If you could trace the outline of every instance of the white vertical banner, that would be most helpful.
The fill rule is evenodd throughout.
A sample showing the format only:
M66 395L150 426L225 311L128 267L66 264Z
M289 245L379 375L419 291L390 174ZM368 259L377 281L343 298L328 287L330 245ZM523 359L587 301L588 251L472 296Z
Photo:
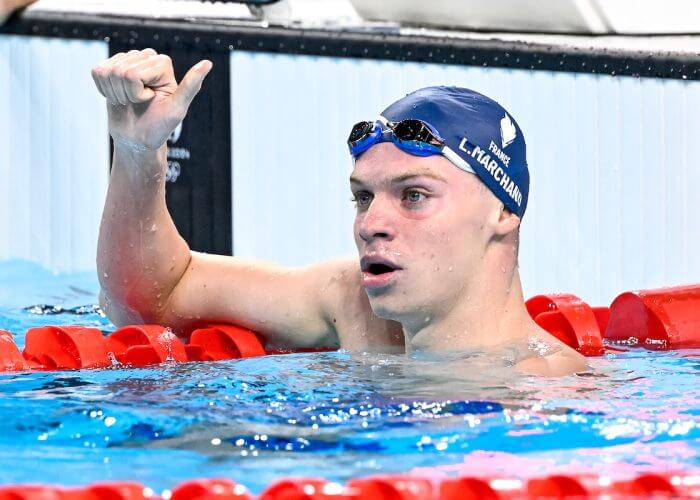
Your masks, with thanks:
M20 258L35 261L55 272L70 272L94 269L99 220L108 182L109 148L105 102L95 88L90 73L92 67L108 56L108 43L0 35L0 179L0 259Z

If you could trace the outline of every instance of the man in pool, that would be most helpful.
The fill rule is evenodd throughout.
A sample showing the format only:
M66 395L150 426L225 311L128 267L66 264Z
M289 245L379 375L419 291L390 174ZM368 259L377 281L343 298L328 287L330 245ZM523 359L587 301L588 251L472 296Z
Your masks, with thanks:
M96 86L108 102L109 129L114 142L113 167L99 235L97 265L101 286L100 303L113 324L160 323L183 335L205 321L227 322L247 327L263 335L272 344L289 348L338 346L344 349L393 352L482 350L512 352L512 346L522 346L526 354L513 361L523 372L558 375L586 370L585 358L538 327L526 312L518 269L519 226L527 204L529 179L523 134L510 115L493 100L465 88L437 87L419 90L390 105L378 120L355 125L348 142L355 165L349 181L357 205L353 232L360 257L338 259L299 269L288 269L242 258L193 252L177 231L165 204L166 139L183 118L213 64L204 60L192 67L178 85L169 57L148 49L117 54L92 70Z

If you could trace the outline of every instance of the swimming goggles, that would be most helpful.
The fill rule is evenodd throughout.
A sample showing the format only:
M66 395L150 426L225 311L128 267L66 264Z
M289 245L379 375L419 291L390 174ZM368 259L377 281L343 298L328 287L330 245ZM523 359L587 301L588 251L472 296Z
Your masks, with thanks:
M354 159L377 143L390 141L403 151L416 156L424 157L439 154L444 156L459 168L470 173L475 173L471 166L453 150L446 145L444 140L436 129L428 123L417 119L407 119L397 122L391 122L380 116L375 122L365 121L354 124L348 139L348 146L351 154Z

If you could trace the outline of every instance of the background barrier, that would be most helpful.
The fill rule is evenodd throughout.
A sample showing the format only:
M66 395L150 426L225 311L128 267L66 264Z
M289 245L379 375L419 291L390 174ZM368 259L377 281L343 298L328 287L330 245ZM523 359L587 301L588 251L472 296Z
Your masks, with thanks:
M568 290L596 304L609 303L617 291L700 281L700 234L691 212L693 195L700 182L700 169L694 168L694 139L700 132L700 88L697 55L666 53L612 53L598 49L571 51L559 46L516 45L512 42L427 39L413 36L315 32L259 27L229 28L183 23L92 18L35 18L17 20L4 31L28 36L0 35L3 98L12 105L0 106L0 123L3 128L0 167L10 181L1 188L5 209L0 217L0 258L20 257L34 260L56 271L94 270L94 251L108 168L106 113L89 77L89 68L111 51L149 46L182 54L195 50L227 58L217 59L216 71L230 72L230 95L228 99L213 73L204 91L216 89L208 104L186 119L178 141L187 141L194 122L206 124L205 137L230 129L230 179L224 158L198 154L199 162L180 162L180 175L169 186L179 197L169 196L174 218L194 249L263 258L289 265L301 265L354 251L351 226L353 212L347 180L351 169L344 142L351 123L374 116L387 104L414 88L432 84L466 85L494 97L513 113L526 133L532 178L530 204L523 225L520 266L527 296L549 290ZM221 114L216 105L230 106L230 114ZM205 177L210 188L195 187ZM210 187L226 188L212 196Z

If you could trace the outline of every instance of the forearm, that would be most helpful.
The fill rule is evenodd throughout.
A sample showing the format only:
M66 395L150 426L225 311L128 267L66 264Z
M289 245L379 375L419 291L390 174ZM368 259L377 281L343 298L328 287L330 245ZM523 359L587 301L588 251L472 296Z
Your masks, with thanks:
M165 175L167 166L165 145L155 152L140 151L117 144L115 150L109 186L100 228L97 255L98 276L102 289L103 306L110 319L117 324L140 322L154 322L158 320L170 294L184 273L190 260L190 252L187 244L179 234L168 212L165 200Z

